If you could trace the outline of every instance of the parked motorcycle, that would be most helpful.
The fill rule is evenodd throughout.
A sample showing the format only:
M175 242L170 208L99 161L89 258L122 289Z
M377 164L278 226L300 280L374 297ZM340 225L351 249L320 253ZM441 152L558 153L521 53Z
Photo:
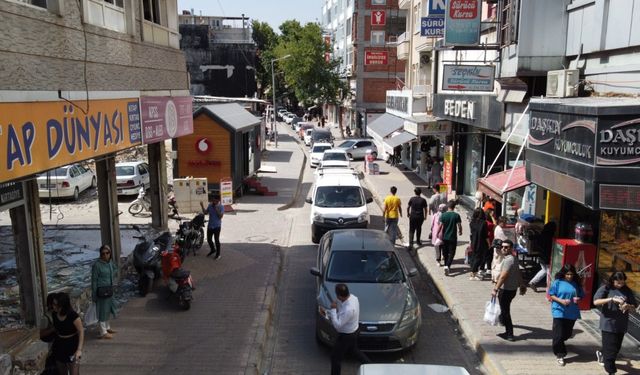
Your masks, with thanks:
M201 248L204 242L204 226L206 222L204 213L198 213L192 220L181 222L175 236L182 241L183 245L181 246L182 252L182 259L191 251L194 256L197 255L197 251Z
M173 250L171 252L167 251L162 251L162 268L164 280L165 280L172 295L176 297L180 306L184 310L189 310L193 299L192 290L194 290L193 281L191 277L190 272L182 268L182 248L181 250L182 241L178 238L173 246Z
M141 187L138 194L137 198L131 202L128 209L129 213L135 216L143 212L144 211L151 212L151 201L147 196L144 187ZM168 197L167 201L169 213L169 217L175 218L179 217L178 208L175 197L172 193Z
M136 224L132 227L142 235L133 237L140 240L136 245L133 252L133 264L139 276L138 285L140 295L144 297L152 290L154 281L157 278L161 275L161 253L166 250L171 243L171 233L166 231L161 234L152 241L145 236Z

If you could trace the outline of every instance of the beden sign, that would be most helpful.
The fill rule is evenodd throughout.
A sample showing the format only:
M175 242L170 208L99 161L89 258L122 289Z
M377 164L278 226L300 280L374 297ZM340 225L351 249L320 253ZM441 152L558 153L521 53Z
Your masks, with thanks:
M475 102L468 100L460 100L446 99L444 102L444 114L447 116L463 118L464 119L475 120Z

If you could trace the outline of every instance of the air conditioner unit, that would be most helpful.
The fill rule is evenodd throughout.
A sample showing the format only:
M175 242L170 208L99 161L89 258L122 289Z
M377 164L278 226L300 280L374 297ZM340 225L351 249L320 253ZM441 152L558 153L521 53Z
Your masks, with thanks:
M579 77L579 70L572 70L566 69L564 70L549 71L547 75L546 97L555 97L560 98L577 96L577 85Z

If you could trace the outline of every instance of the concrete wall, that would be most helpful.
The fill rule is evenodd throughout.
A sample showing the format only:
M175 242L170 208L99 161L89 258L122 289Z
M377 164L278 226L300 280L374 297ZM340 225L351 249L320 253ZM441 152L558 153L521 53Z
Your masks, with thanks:
M185 60L181 51L173 48L157 46L143 41L140 35L139 2L135 1L135 34L121 33L82 23L79 8L74 1L60 0L63 5L59 16L44 9L6 1L0 1L0 67L0 90L36 90L40 91L59 90L82 91L86 89L83 74L86 65L88 86L91 91L160 90L187 89L188 85Z

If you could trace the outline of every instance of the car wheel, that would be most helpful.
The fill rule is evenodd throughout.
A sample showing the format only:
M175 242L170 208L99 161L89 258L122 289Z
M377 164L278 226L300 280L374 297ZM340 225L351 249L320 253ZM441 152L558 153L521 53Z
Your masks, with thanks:
M77 187L75 187L72 199L75 201L78 200L79 196L79 188Z
M315 229L312 229L312 241L314 244L318 244L320 239L320 237L318 233Z
M97 183L95 175L94 177L92 177L91 183L90 187L92 188L96 188L97 187Z
M350 159L353 159L353 155L351 153L347 153L347 157Z

